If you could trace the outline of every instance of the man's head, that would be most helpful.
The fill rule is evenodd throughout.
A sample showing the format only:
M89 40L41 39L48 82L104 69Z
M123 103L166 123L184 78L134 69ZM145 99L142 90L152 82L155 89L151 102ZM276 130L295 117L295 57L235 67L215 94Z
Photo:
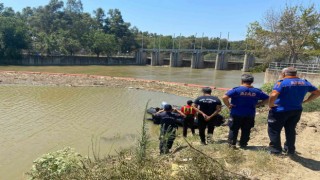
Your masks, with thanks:
M170 112L171 110L172 112L172 106L169 104L165 104L164 107L164 111Z
M246 84L251 85L254 81L254 77L250 74L243 74L241 77L241 82L242 84Z
M282 77L289 76L296 76L297 74L297 70L293 67L287 67L289 68L285 68L283 69L281 75L282 73Z
M188 100L187 103L187 105L191 106L193 103L193 101L192 100Z
M206 87L202 88L202 90L203 94L207 94L211 95L212 91L213 90L209 87Z

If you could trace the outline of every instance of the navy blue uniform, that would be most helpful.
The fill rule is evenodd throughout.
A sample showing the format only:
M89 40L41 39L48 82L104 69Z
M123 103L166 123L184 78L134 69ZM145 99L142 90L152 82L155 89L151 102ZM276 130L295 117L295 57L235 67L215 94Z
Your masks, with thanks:
M213 114L216 110L216 108L218 105L222 105L221 101L216 97L214 96L200 96L193 102L200 107L197 107L204 113L209 116ZM198 121L199 135L202 143L205 144L206 144L205 139L205 130L207 126L208 128L208 134L212 135L214 130L214 121L216 120L217 116L212 119L208 121L205 121L205 118L201 115L203 114L198 114Z
M230 145L236 145L239 128L240 130L241 128L240 146L247 146L248 142L250 138L250 131L253 126L254 128L254 122L256 110L256 106L259 100L265 100L270 97L259 89L249 86L250 87L244 86L240 86L232 89L227 92L226 95L231 98L231 103L233 106L230 113L231 118L229 124L230 129L228 139Z
M280 134L283 127L285 128L286 141L284 144L284 149L290 154L295 153L295 147L296 133L295 128L300 119L302 111L302 103L306 94L310 92L318 91L316 87L306 80L295 77L286 77L282 80L279 80L274 86L273 93L279 94L275 102L276 106L272 108L269 112L268 117L268 133L270 140L271 153L281 153L282 150Z
M161 113L154 115L160 118L160 126L161 124L160 133L160 144L159 146L160 150L160 154L168 153L170 149L171 149L176 136L176 130L178 127L177 123L178 123L177 119L182 117L180 115L175 113L169 112L161 112Z

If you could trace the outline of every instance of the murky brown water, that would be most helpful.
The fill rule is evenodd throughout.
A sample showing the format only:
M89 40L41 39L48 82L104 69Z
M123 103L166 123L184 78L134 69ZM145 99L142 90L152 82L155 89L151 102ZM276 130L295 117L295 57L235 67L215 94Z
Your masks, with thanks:
M149 106L159 106L162 100L175 104L185 104L186 98L167 94L138 90L106 88L89 87L85 88L57 87L31 86L0 86L0 147L0 179L26 179L24 172L29 170L34 160L43 154L69 146L74 148L83 155L87 155L92 141L100 142L100 155L103 156L114 153L116 148L117 150L131 146L139 133L145 106L148 99L152 99Z
M145 106L148 99L152 99L149 106L157 106L163 101L175 104L185 104L186 98L160 93L137 90L105 88L78 88L31 86L0 86L0 179L26 179L25 172L29 170L34 160L43 154L69 146L84 155L88 154L92 141L100 143L100 155L104 156L117 150L131 146L139 133ZM159 67L131 66L50 66L39 67L1 66L0 70L29 71L90 74L148 79L208 85L219 87L233 87L239 85L241 71L216 71L212 69L200 69ZM255 86L259 87L263 82L263 73L255 74Z
M243 72L239 71L217 71L213 69L201 69L181 68L177 68L150 66L0 66L0 70L32 71L45 72L70 73L92 74L99 75L140 78L144 79L159 80L177 82L188 83L213 86L227 88L229 88L240 85L240 77ZM254 86L259 87L263 84L264 73L256 73L254 75L255 79Z

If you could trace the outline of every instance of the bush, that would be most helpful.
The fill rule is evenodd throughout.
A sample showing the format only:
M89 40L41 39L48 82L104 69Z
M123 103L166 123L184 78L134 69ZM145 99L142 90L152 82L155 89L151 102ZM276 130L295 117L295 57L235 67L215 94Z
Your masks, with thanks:
M268 94L270 94L272 91L274 84L272 83L266 83L262 85L261 90Z
M81 155L77 153L72 149L68 147L68 148L54 152L46 154L41 157L37 159L33 162L33 165L31 171L26 175L29 175L30 179L41 179L45 180L60 179L71 179L76 177L80 177L81 176L79 175L83 173L82 166L82 162L84 159Z
M252 74L253 73L265 72L269 65L268 63L263 63L263 64L249 68L249 70Z
M303 111L306 112L312 112L319 111L320 109L320 98L318 98L310 102L303 104Z

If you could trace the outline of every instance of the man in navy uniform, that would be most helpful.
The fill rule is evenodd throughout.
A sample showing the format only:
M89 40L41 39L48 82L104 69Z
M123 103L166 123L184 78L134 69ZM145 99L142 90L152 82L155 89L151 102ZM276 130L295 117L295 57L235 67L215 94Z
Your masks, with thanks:
M202 89L203 95L203 96L198 97L194 102L194 106L204 113L204 114L199 113L198 116L198 121L199 135L201 140L201 144L205 145L212 142L212 138L214 130L214 126L215 122L214 122L217 118L217 116L221 110L221 106L222 104L220 100L216 97L211 95L212 91L213 90L209 87L205 87ZM205 132L206 128L208 128L207 141L206 143L206 139Z
M230 110L230 114L229 127L230 129L228 138L228 142L231 147L235 148L236 146L239 129L241 129L241 135L239 144L241 148L245 148L248 144L250 137L250 131L254 126L256 110L256 106L261 106L259 105L267 104L269 96L263 92L259 89L250 85L254 82L254 77L249 74L243 74L241 77L241 86L236 87L228 91L222 98L224 103ZM230 104L229 99L232 99Z
M280 134L283 126L285 130L286 140L284 144L284 151L289 155L295 154L295 149L296 133L295 128L300 119L302 111L302 103L310 102L320 96L320 91L308 81L297 77L297 71L294 67L283 68L281 75L283 79L279 80L274 86L273 90L270 96L269 105L270 110L268 117L268 133L270 140L270 154L281 154L282 150ZM305 101L304 99L308 92L311 93Z
M175 108L174 110L170 104L164 104L164 109L156 113L155 116L159 117L160 119L160 126L161 124L160 133L160 144L159 146L160 150L160 154L167 154L172 147L174 141L176 136L176 130L178 127L177 123L178 123L177 119L182 117L185 118L186 116L180 111L176 109ZM176 113L172 112L174 111L178 113Z

